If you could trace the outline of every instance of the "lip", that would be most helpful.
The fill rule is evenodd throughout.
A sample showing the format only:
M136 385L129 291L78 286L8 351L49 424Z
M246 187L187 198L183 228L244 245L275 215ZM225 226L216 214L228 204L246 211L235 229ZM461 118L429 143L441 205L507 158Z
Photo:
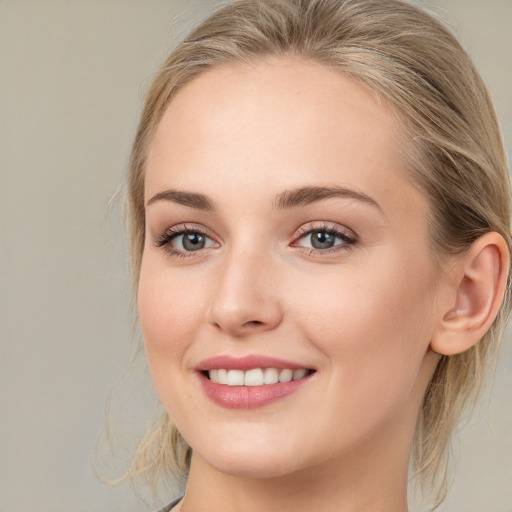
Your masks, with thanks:
M275 358L263 355L249 355L241 357L235 357L227 355L219 355L204 360L195 368L199 371L206 371L212 369L236 369L245 371L255 368L265 368L288 369L295 370L304 368L309 369L314 369L309 367L290 361Z
M295 370L304 368L314 370L306 366L293 362L262 355L250 355L242 357L236 357L224 355L220 355L202 361L196 368L202 388L208 398L221 407L232 409L250 409L264 407L296 392L309 381L315 372L313 371L308 375L298 380L288 382L257 386L231 386L215 383L208 379L204 373L211 369L234 369L246 371L255 368L270 368Z

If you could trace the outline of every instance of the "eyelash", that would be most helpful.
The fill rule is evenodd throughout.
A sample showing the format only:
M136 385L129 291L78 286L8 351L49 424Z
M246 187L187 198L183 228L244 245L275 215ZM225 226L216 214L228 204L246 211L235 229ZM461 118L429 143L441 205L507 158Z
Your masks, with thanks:
M302 247L311 255L325 255L340 251L347 250L358 243L358 237L352 232L348 232L339 228L325 224L318 226L313 226L311 224L303 226L299 229L295 238L291 245L293 247L299 247L298 242L307 236L315 233L326 233L333 236L342 242L329 248L323 249L308 248ZM208 235L206 231L197 226L182 225L168 228L165 232L158 236L154 243L156 247L161 248L171 256L180 258L195 257L202 249L195 251L184 251L175 249L171 246L171 242L179 236L190 234L196 234L212 240L212 237Z
M359 241L357 235L351 231L323 223L322 225L306 225L299 228L295 241L290 245L296 246L301 239L302 241L305 237L314 233L326 233L333 236L342 242L327 249L303 248L311 255L324 255L347 250L351 247L355 246Z
M206 232L206 231L197 226L183 225L179 226L175 226L168 228L165 232L158 236L154 243L155 247L161 248L171 256L180 258L193 257L195 256L194 252L200 252L200 249L196 251L183 251L175 249L170 245L172 241L179 236L189 234L197 234L209 239L213 239Z

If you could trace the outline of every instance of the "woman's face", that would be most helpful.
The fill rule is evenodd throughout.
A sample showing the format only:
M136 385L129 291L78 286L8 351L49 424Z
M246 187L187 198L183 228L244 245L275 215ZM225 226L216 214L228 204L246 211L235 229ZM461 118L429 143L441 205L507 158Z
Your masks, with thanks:
M404 153L407 145L400 121L393 111L360 85L341 74L319 66L284 58L268 62L227 66L204 73L183 88L171 102L157 130L148 159L145 186L147 221L139 291L140 318L151 373L159 396L175 424L203 462L222 471L245 476L275 476L353 457L359 460L370 450L383 456L408 451L420 401L437 359L428 346L439 319L443 283L429 252L426 199L408 180Z

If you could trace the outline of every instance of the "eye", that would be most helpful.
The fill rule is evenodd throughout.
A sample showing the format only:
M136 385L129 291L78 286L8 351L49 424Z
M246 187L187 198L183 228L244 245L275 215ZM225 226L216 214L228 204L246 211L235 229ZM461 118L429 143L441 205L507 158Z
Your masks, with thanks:
M340 242L338 237L334 234L329 232L323 231L314 231L308 235L309 242L313 248L318 249L327 249L339 244Z
M350 233L334 227L322 227L316 228L308 226L301 230L297 239L292 245L309 249L315 252L329 252L333 250L342 249L355 244L357 240L356 236Z
M218 246L216 242L202 231L198 229L185 226L177 226L168 229L166 232L159 236L155 242L155 247L163 247L169 254L179 256L186 256L192 254L186 254Z
M170 245L175 248L179 250L192 251L196 251L207 247L210 240L206 236L201 233L195 232L190 232L184 234L173 237L170 241Z

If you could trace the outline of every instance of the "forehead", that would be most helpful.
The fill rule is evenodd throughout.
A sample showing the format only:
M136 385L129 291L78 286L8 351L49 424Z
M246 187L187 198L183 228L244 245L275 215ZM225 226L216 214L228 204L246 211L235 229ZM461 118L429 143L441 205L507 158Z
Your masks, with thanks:
M319 184L349 186L380 197L383 202L395 201L397 194L409 193L414 188L408 177L406 159L407 137L400 116L374 93L344 74L314 63L308 63L289 58L275 58L250 64L231 64L218 67L201 74L181 89L171 101L157 129L149 154L146 178L146 198L166 187L205 189L198 191L226 196L226 191L246 188L254 193L261 189L271 191ZM395 204L395 210L409 207L403 201ZM210 178L216 176L215 184Z

